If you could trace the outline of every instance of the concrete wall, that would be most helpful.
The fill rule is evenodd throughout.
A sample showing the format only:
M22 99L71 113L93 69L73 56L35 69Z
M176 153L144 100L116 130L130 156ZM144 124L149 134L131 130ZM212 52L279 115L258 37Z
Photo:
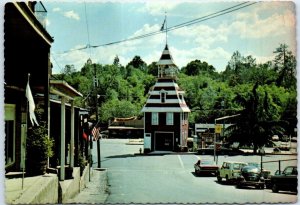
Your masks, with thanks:
M65 181L59 181L57 174L46 174L41 176L31 177L26 177L24 180L24 188L22 191L21 184L21 179L5 179L5 187L6 203L11 204L55 204L66 203L70 199L75 197L80 191L84 189L89 181L89 174L91 174L91 177L93 172L89 173L89 164L85 168L81 177L80 174L80 167L73 167L73 179L63 180Z
M27 189L23 193L20 198L13 202L13 204L43 204L47 203L54 204L58 203L58 178L56 174L46 174L41 177L37 178L37 180Z
M89 165L87 165L84 170L82 175L80 179L80 185L79 183L80 188L80 192L81 191L85 188L87 183L88 183L90 178L91 177L93 172L91 170L89 174L89 167L90 169ZM90 177L89 176L90 174Z
M73 198L82 190L86 187L86 185L89 181L89 165L87 165L84 170L82 176L80 176L80 168L78 167L74 167L73 170L73 179L66 180L62 181L59 182L60 188L60 196L59 203L66 203L69 199Z
M79 192L80 182L80 168L78 167L74 167L73 170L73 179L63 180L65 181L60 181L59 183L61 190L60 199L59 203L65 203L67 199L75 197Z

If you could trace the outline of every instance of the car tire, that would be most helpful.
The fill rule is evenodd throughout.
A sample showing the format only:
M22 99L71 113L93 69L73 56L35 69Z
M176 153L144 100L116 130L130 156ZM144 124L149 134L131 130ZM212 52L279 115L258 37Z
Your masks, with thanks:
M196 168L195 170L195 174L198 176L199 176L199 172Z
M279 190L277 185L275 184L273 184L272 188L272 192L277 193Z
M217 181L220 182L222 181L222 176L221 178L218 174L217 179Z
M255 188L257 189L261 189L261 185L256 185Z

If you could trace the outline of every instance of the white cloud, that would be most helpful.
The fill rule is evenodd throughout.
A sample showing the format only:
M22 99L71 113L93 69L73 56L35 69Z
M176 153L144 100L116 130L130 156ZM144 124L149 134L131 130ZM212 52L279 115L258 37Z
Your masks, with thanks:
M148 13L154 16L157 15L163 15L166 13L164 12L169 12L175 8L178 4L183 3L179 1L147 1L145 4L145 6L138 9L139 13L140 12Z
M144 24L142 28L138 30L131 36L128 38L133 38L138 36L142 36L146 34L155 33L157 34L150 36L137 40L131 41L136 45L134 46L149 47L147 48L151 47L156 46L162 42L163 42L165 35L164 33L159 33L160 29L160 25L156 24L154 25Z
M46 18L44 21L45 21L45 24L47 28L51 23L50 20Z
M227 36L228 34L228 30L223 28L223 26L217 27L219 28L214 28L207 25L194 25L196 26L188 27L184 27L180 29L173 31L172 34L176 36L185 37L186 39L185 43L191 43L195 44L195 43L199 45L204 46L207 48L209 48L211 44L218 42L227 42L228 40Z
M63 14L65 17L77 20L80 20L80 18L78 14L72 10L70 11L64 12Z
M246 12L241 12L237 13L236 17L236 21L229 25L228 25L230 32L238 34L242 38L251 38L253 39L266 38L270 36L280 36L290 34L296 27L296 18L294 13L292 4L285 2L265 2L263 3L259 3L254 5L253 9ZM271 12L273 13L271 16Z
M57 7L56 7L52 9L53 12L57 12L61 11L61 8Z
M273 61L274 59L274 55L266 56L255 56L255 55L252 57L256 59L256 63L259 64L265 63L269 61Z
M175 63L180 67L186 66L187 64L188 63L192 61L197 59L203 61L201 62L205 61L209 64L211 64L215 67L217 71L220 71L225 69L225 67L223 67L227 62L229 58L230 60L231 54L222 48L220 47L207 49L206 47L199 47L201 46L189 49L182 50L184 49L177 49L173 47L170 50L174 59Z

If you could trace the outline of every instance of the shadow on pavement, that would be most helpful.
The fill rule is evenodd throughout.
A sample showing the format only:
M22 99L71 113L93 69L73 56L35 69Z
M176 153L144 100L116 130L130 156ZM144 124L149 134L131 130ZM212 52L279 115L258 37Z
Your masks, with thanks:
M142 154L136 153L134 154L127 154L119 155L107 156L104 158L121 158L136 157L144 157L159 156L163 156L168 154Z
M193 173L194 177L201 177L199 178L206 177L217 177L212 174L196 174L195 172L191 172L192 175Z
M217 180L215 180L215 182L221 185L233 186L237 185L233 182L229 181L220 181L220 182Z

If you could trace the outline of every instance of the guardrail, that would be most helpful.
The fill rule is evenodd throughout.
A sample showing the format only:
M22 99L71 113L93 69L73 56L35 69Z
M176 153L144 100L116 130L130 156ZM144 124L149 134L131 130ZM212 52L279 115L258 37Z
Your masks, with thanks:
M279 172L281 172L281 162L284 161L289 161L298 160L296 159L286 159L282 160L276 160L268 161L264 161L260 162L263 164L264 163L269 163L278 162Z

